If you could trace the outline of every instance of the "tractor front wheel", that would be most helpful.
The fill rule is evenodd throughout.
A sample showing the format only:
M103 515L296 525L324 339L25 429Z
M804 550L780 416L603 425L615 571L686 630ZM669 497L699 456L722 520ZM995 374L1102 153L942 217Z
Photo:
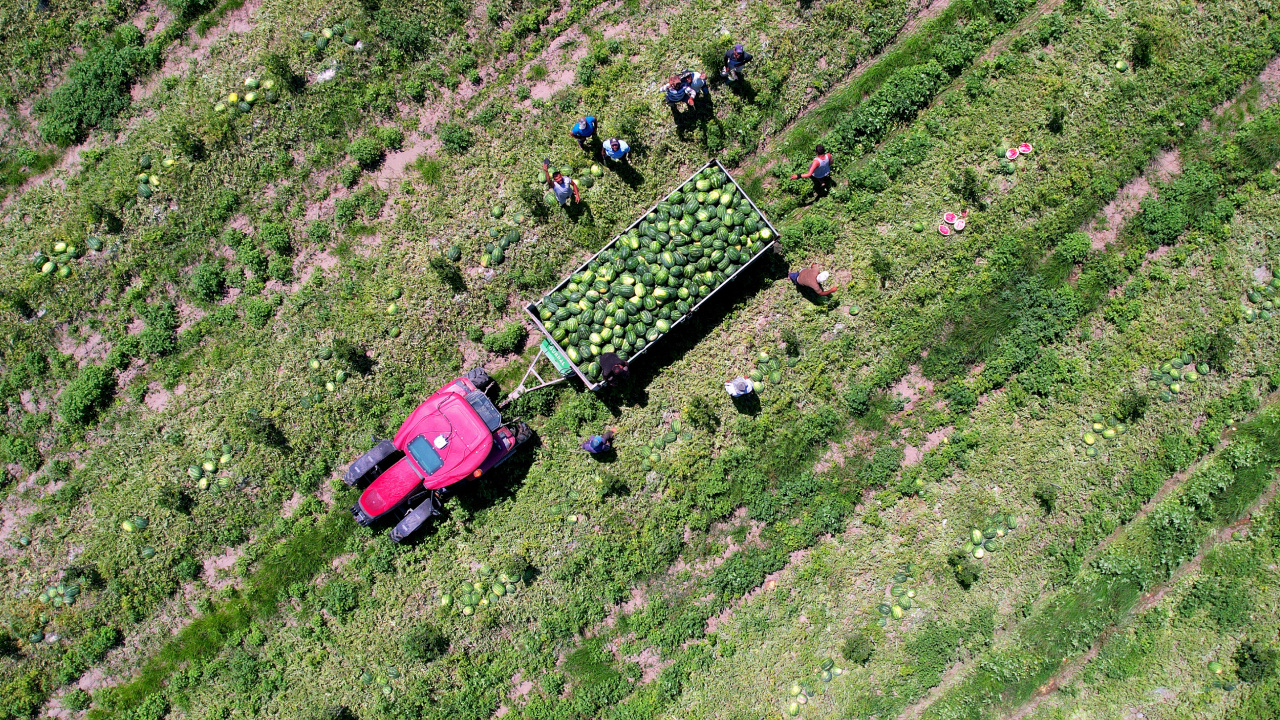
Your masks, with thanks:
M516 442L514 447L518 448L518 447L533 438L533 431L528 425L521 421L516 421Z
M466 373L465 378L480 391L484 392L493 381L483 368L474 368Z

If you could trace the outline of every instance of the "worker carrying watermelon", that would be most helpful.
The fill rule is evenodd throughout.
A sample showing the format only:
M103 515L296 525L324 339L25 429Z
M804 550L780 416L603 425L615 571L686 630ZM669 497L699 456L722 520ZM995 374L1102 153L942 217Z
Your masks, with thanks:
M578 184L571 178L565 176L558 170L553 172L549 171L549 160L544 160L543 167L546 180L559 205L564 206L568 205L570 201L580 204L581 200Z
M801 178L811 178L816 195L823 196L828 192L831 182L830 172L831 172L832 155L827 152L823 144L818 144L815 149L816 156L812 161L808 171L803 174L791 174L790 179L795 180Z
M838 288L823 289L823 284L829 277L829 272L821 271L816 264L812 264L808 267L797 272L789 272L789 278L798 288L807 289L819 296L826 296L835 292Z
M629 377L629 365L619 357L616 353L606 352L599 357L602 379L610 386L615 386Z
M720 72L721 76L725 77L731 81L737 81L739 78L739 74L744 66L754 58L748 53L742 44L736 44L725 52L725 65Z
M614 430L608 429L601 435L593 435L583 442L580 447L584 450L594 455L605 453L613 450L612 442L614 437Z

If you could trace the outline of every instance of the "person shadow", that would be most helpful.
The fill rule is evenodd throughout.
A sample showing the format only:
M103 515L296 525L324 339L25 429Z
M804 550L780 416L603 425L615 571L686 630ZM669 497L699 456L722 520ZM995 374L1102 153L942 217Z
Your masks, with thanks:
M836 297L837 293L823 296L806 287L795 285L796 288L801 296L811 304L820 307L826 307L840 304Z
M617 450L611 446L607 449L597 453L592 453L584 449L583 452L585 452L595 461L602 464L611 464L617 461Z
M758 394L754 392L735 397L730 397L736 411L740 414L752 416L757 416L761 413L762 407Z
M563 206L566 215L572 223L580 223L585 221L589 224L594 224L594 218L589 204L584 200L580 202L570 202Z
M631 155L625 160L612 160L604 156L604 167L614 174L632 190L644 184L645 176L630 163L631 158L638 156L644 151L644 143L638 140L631 143Z
M683 141L688 139L688 135L691 130L695 129L698 123L698 114L696 104L692 108L684 103L668 103L668 104L677 133L678 137Z
M733 94L749 104L754 104L757 96L757 91L747 78L739 72L739 79L736 81L726 81L724 84Z

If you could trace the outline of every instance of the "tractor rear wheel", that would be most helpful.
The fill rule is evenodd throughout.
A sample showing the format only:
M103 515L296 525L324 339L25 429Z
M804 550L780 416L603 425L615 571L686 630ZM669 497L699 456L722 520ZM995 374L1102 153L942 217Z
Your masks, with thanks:
M369 485L375 478L401 458L402 454L389 440L383 440L355 461L344 474L343 480L348 486L363 489Z
M466 373L465 378L479 390L483 392L492 383L492 379L483 368L474 368Z

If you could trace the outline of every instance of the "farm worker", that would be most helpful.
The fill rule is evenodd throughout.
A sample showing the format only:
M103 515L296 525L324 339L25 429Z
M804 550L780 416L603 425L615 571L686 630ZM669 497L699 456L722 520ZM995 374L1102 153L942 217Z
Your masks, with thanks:
M593 435L580 445L583 449L592 454L599 454L612 450L612 441L615 433L610 429L605 431L603 435Z
M736 44L725 53L725 65L721 71L721 75L726 77L732 81L738 80L738 74L745 65L752 60L753 56L746 52L742 44Z
M563 176L558 170L552 173L548 169L550 163L544 160L543 167L547 181L559 204L564 207L571 200L575 203L581 202L580 194L577 183L571 178Z
M815 149L816 156L811 163L808 172L799 175L793 174L789 177L793 180L800 178L811 178L816 193L823 194L827 191L831 182L830 178L832 155L826 151L824 145L818 144Z
M823 289L822 284L830 275L820 270L815 263L808 267L797 272L790 272L789 277L796 286L808 289L820 296L826 296L836 291L835 287L827 290Z
M571 136L576 139L580 147L585 149L586 145L586 141L595 136L596 130L596 118L593 116L586 116L573 126L570 131Z
M710 95L705 75L696 71L688 70L681 74L681 82L691 90L691 99L700 94Z
M615 353L604 353L600 356L601 374L603 379L609 386L615 386L620 382L629 377L629 366Z
M690 106L694 106L695 91L683 82L679 76L673 75L668 78L665 94L666 101L670 106L674 107L682 103L686 103Z
M631 149L625 141L617 138L613 138L604 142L602 149L602 156L607 160L626 162Z
M734 398L745 396L755 391L751 380L741 376L725 383L725 388L729 395Z

